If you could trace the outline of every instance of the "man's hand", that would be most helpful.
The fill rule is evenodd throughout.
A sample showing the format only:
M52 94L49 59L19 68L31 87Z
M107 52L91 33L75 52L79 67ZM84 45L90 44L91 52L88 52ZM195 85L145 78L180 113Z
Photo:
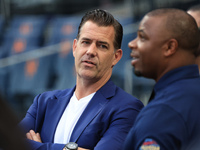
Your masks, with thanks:
M27 133L26 134L27 139L28 139L38 142L42 143L41 138L39 133L36 133L32 130L31 130Z
M28 139L38 142L42 143L41 138L39 133L36 133L32 130L31 130L27 133L26 134L27 139ZM88 149L83 149L85 148L78 147L78 150L90 150ZM62 149L65 150L65 149L66 148Z
M78 150L88 150L90 149L86 149L78 147Z

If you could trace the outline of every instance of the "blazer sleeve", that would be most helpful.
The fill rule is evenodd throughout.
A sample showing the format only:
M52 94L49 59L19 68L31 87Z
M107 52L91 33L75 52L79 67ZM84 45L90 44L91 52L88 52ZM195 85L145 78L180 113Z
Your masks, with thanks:
M41 95L37 95L34 99L34 101L33 103L28 110L26 115L24 119L19 123L19 125L22 129L24 133L25 134L31 130L31 129L35 131L35 132L39 132L42 125L42 121L44 116L43 115L46 108L46 104L47 102L44 98L43 101L39 100ZM65 144L58 144L49 142L47 143L42 143L31 140L27 140L27 142L31 150L61 150L64 148ZM41 104L42 103L44 104Z
M31 150L62 150L64 148L65 144L61 144L49 143L42 143L31 140L27 140L29 145L30 145Z
M28 110L25 117L22 120L19 124L25 132L27 132L31 130L31 129L35 131L36 132L40 132L43 124L44 118L46 114L45 114L48 102L52 99L52 95L53 96L55 92L44 92L44 93L37 95L34 99L32 104Z
M23 119L19 124L19 125L25 133L26 133L31 130L31 129L35 131L35 127L36 121L37 118L35 118L39 115L37 115L38 109L38 99L40 96L41 95L37 95L34 99L34 102L33 103L28 110L25 117Z

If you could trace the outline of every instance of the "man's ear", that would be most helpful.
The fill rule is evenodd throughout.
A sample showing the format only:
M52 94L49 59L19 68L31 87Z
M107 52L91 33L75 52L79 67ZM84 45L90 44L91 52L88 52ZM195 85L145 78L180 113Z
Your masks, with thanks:
M73 44L73 57L75 55L75 51L77 46L77 39L74 39Z
M118 49L115 51L113 63L112 67L115 66L122 57L123 53L122 49Z
M171 39L167 41L164 54L166 57L173 55L177 50L178 46L178 41L175 39Z

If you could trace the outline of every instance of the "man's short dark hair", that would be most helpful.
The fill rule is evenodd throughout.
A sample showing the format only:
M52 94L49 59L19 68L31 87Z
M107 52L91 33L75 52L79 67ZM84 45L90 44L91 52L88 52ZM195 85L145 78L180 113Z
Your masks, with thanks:
M95 9L93 10L88 12L83 16L80 24L78 30L77 39L79 39L82 26L88 21L91 21L99 26L113 26L115 31L114 47L115 49L119 49L121 48L121 44L123 35L123 28L121 24L108 12L104 10L99 9Z
M164 16L168 19L166 19L165 27L171 34L172 38L174 38L178 41L179 45L179 47L186 49L184 50L189 50L195 54L196 55L198 51L198 48L200 39L200 35L199 30L197 26L197 24L193 17L186 12L182 10L173 8L165 8L161 9L156 9L146 15L151 16Z

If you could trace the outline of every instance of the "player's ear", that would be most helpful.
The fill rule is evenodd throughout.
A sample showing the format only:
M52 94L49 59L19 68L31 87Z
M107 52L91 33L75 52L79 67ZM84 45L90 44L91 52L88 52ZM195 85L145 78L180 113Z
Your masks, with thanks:
M73 44L73 57L77 46L77 39L74 39Z
M166 56L170 56L174 54L177 50L178 46L178 41L175 39L171 39L167 41L165 47L164 55Z
M122 57L123 53L122 49L118 49L115 51L113 63L112 67L115 66Z

